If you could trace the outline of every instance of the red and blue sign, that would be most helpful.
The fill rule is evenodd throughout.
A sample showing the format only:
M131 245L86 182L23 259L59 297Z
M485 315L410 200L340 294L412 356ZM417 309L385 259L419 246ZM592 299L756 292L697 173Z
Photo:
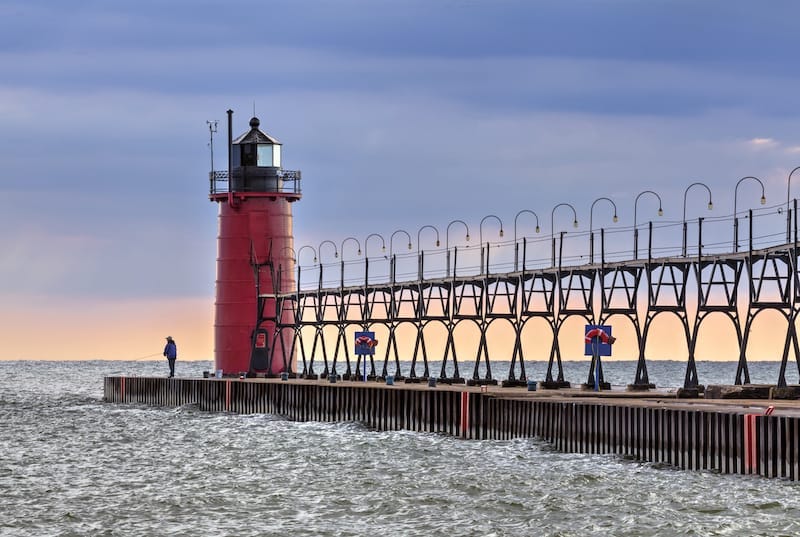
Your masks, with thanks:
M375 338L375 332L355 332L355 355L375 355L375 348L379 342Z
M614 340L612 336L612 327L607 325L586 325L585 330L585 355L590 356L612 356L612 344Z

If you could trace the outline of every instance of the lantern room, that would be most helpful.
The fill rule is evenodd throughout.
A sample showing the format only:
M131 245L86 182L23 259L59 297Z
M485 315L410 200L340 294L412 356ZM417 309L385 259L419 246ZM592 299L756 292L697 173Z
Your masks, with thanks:
M234 192L281 192L283 187L283 176L281 168L281 143L277 140L259 129L260 123L259 118L253 117L249 122L250 130L231 142L230 167L231 182L230 189Z
M259 118L253 117L249 123L251 129L232 142L231 167L235 168L251 166L281 168L281 143L259 129L260 123Z

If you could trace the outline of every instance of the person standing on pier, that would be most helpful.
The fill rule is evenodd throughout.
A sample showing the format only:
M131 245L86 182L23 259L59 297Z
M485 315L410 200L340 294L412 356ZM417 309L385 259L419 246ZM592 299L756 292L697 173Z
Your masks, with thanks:
M177 348L175 342L171 336L167 336L166 339L167 343L164 349L163 355L167 358L169 366L170 371L169 378L174 377L175 371L175 364L177 356Z

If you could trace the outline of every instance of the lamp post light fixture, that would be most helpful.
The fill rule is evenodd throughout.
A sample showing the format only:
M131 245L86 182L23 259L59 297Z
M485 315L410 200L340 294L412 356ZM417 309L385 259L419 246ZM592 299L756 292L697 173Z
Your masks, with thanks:
M494 218L498 222L500 226L499 233L499 237L503 237L504 233L502 220L495 215L491 214L482 218L479 224L479 237L481 252L481 265L480 274L484 274L484 255L482 235L482 229L484 221L490 218Z
M792 176L796 171L800 170L800 165L791 171L788 176L787 183L787 199L786 208L787 218L787 222L786 243L790 242L791 238L791 222L790 199L790 188Z
M297 250L296 254L295 259L297 266L297 280L296 285L298 290L300 289L301 281L300 283L302 266L300 263L300 257L302 253L305 249L310 249L313 253L313 264L317 264L318 261L316 249L310 245L304 245ZM321 264L319 270L321 276L322 269Z
M635 199L634 210L634 247L633 258L638 260L638 239L637 216L638 202L640 197L648 193L653 195L657 198L659 202L659 206L657 214L659 217L663 216L662 201L659 195L655 192L651 190L646 190L639 193Z
M572 209L573 214L574 218L573 223L573 227L576 228L578 227L577 214L575 208L571 204L567 203L559 203L552 209L551 214L551 234L552 256L552 265L555 266L555 252L554 229L554 214L556 209L561 206L566 206Z
M418 230L417 237L417 241L418 249L421 250L421 246L422 244L420 239L422 231L427 228L432 229L436 233L436 237L435 246L438 247L440 246L440 237L438 229L432 225L424 225Z
M422 248L421 237L421 232L427 228L433 230L436 235L435 246L438 248L440 245L440 237L438 229L432 225L424 225L418 230L417 235L418 259L418 277L421 282L424 276L424 256Z
M687 230L686 211L687 195L689 190L694 186L702 186L708 191L708 210L712 210L713 208L712 196L710 188L704 183L700 182L696 182L691 184L685 189L683 207L683 233L682 252L682 256L685 257L687 253Z
M364 243L364 252L365 258L368 258L368 243L370 238L375 237L380 238L382 242L382 252L386 251L385 241L382 235L375 233L371 233L365 238Z
M514 220L514 242L515 254L514 267L515 273L518 269L518 260L519 254L517 242L517 221L519 216L524 213L528 213L532 215L536 218L536 222L535 233L539 234L540 230L539 221L538 215L532 210L523 209L516 214Z
M356 243L357 247L357 256L360 256L362 252L361 249L361 245L359 241L354 237L348 237L342 240L340 249L342 253L342 259L344 259L344 248L345 244L349 241L353 241Z
M450 262L449 239L449 234L451 226L456 223L460 223L465 227L466 231L465 240L469 243L470 238L468 225L464 221L460 220L452 220L448 225L446 229L446 276L449 276L450 272Z
M590 208L590 224L589 228L590 238L590 263L594 263L594 247L593 224L593 212L595 204L602 200L609 202L613 207L614 211L613 218L614 223L618 222L617 207L614 201L609 198L605 197L602 197L595 199Z
M334 250L334 258L339 258L339 251L336 246L334 242L330 240L323 240L318 247L315 253L315 258L317 252L319 255L319 259L320 265L322 262L322 248L326 243L331 245Z
M314 248L313 246L308 245L304 245L297 251L296 258L299 265L299 258L303 250L307 248L311 249L314 255L313 262L315 265L318 261L317 256L317 252Z
M291 254L290 258L292 262L297 262L297 254L293 248L289 246L285 246L281 248L280 253L282 254L283 252L288 250Z
M389 255L390 259L393 255L393 241L395 234L402 233L406 235L408 241L407 246L409 252L412 248L411 238L410 234L406 231L402 229L398 229L392 233L390 237Z
M756 177L751 176L747 176L742 178L737 182L735 187L734 202L734 252L738 252L739 243L738 238L738 216L737 209L738 189L740 184L744 181L750 179L758 182L761 187L762 194L759 202L763 205L766 203L765 190L763 182Z

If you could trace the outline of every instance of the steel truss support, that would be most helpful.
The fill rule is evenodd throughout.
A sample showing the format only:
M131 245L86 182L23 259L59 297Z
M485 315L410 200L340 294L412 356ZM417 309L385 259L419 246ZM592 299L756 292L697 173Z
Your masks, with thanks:
M787 322L777 384L785 385L789 356L793 351L800 376L800 342L796 326L800 316L800 260L796 243L761 250L704 257L700 247L695 258L653 258L606 264L603 255L601 264L570 267L559 266L531 271L525 265L524 245L520 272L456 277L455 265L448 278L395 282L393 269L390 282L347 287L323 288L321 265L317 289L260 295L256 329L274 327L269 352L270 366L276 359L288 367L296 353L301 376L315 378L321 365L323 376L337 374L343 366L343 379L358 376L361 357L353 365L350 358L351 330L379 330L385 338L379 351L383 365L371 358L370 377L378 379L393 375L402 379L401 362L411 363L406 381L420 381L434 376L442 382L462 382L455 333L462 325L478 332L470 384L496 383L491 361L498 359L489 332L498 321L507 321L509 330L497 329L513 339L509 374L503 385L523 385L531 375L526 370L526 325L533 320L543 321L531 338L538 341L553 337L544 382L556 386L565 385L560 338L567 322L575 316L590 324L607 324L616 317L631 323L636 334L637 362L632 387L651 387L646 361L647 341L656 319L663 314L675 315L681 326L674 340L685 342L688 354L683 388L699 388L695 355L705 321L713 314L723 314L735 330L738 360L734 383L750 383L747 348L756 317L769 309L778 312ZM440 323L444 330L443 346L433 357L426 332L431 323ZM256 278L271 278L275 286L281 270L262 262L254 272ZM402 342L398 333L403 325L409 326L415 342ZM588 380L593 379L595 368L603 366L590 362ZM441 369L432 373L430 359L441 363ZM696 291L696 300L687 300L687 290ZM749 293L738 292L746 278ZM646 300L638 294L646 288ZM460 344L459 352L470 352Z
M608 324L611 318L620 316L630 321L634 327L637 340L638 357L636 370L633 386L643 388L651 387L647 370L641 326L639 322L638 307L638 292L645 271L643 264L636 264L629 266L604 267L599 271L600 291L600 311L595 314L596 324L603 325ZM587 382L591 382L593 378L593 369L591 369Z

